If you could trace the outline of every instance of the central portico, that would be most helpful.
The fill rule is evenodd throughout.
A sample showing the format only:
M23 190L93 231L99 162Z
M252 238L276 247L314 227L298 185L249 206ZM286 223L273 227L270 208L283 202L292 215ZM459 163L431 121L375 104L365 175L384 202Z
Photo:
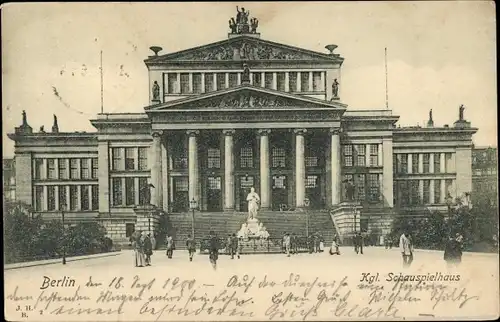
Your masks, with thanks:
M340 119L347 106L335 101L330 102L254 86L248 83L233 88L153 105L145 108L151 124L153 138L151 180L155 188L152 194L152 203L174 212L188 211L190 200L196 200L201 211L246 211L246 196L253 186L261 197L261 209L266 210L286 210L302 208L307 197L311 202L311 208L326 208L339 203L341 187L340 142L339 136Z

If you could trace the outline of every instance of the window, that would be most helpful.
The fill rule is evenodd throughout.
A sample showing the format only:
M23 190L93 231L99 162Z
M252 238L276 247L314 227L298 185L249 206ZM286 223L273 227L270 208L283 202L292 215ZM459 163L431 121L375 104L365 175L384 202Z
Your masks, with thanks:
M280 72L278 73L277 74L277 90L282 91L284 92L286 88L286 81L285 74L284 72Z
M183 140L178 140L173 146L174 150L173 151L173 165L174 169L186 169L188 168L188 164L187 149L185 149L185 145Z
M286 180L286 176L273 176L273 189L284 189L287 187L285 186ZM248 183L247 187L252 187L253 185L253 178L252 176L251 185L249 184Z
M150 200L150 195L151 191L149 189L148 183L148 179L145 177L140 177L139 180L139 204L141 205L145 205L149 204Z
M438 180L434 180L434 202L437 203L435 204L440 203L441 197L441 180L437 179Z
M208 189L211 190L221 190L221 177L208 177Z
M126 223L126 237L131 237L135 231L135 224L133 223Z
M409 173L408 172L408 154L398 154L398 155L400 158L400 173L405 174Z
M452 153L445 153L445 173L451 173L453 172L452 159Z
M216 148L208 148L207 152L207 156L208 168L211 169L220 169L221 165L220 149Z
M423 180L423 203L425 204L429 204L430 202L430 180Z
M67 166L67 159L58 159L58 163L59 179L68 179Z
M273 147L272 150L272 167L275 168L285 168L286 166L286 152L284 148L280 147Z
M75 211L77 210L78 206L78 193L77 186L70 186L70 210Z
M306 176L305 184L305 188L316 188L317 186L317 181L318 177L315 175L309 175L311 176Z
M221 90L225 88L226 88L225 75L225 73L217 73L216 77L217 81L217 90Z
M409 186L408 181L400 181L398 184L398 191L400 192L401 196L401 204L404 205L409 205L410 203L410 199L409 201L410 195Z
M129 177L125 179L125 198L126 204L127 206L134 205L135 203L135 189L134 178L131 178Z
M353 165L353 152L352 145L344 145L343 147L344 161L344 165L348 167L352 167Z
M48 211L54 211L55 209L55 186L47 186L47 199L48 203L47 208Z
M369 179L368 183L369 187L369 200L372 201L379 201L380 199L380 186L379 175L377 174L369 174Z
M43 209L44 198L43 195L43 187L41 186L35 186L35 210L38 211L42 211Z
M417 154L412 154L412 173L419 173L418 169L419 159L419 155Z
M67 191L66 186L59 186L58 189L59 205L58 205L60 210L65 210L68 208L67 199Z
M364 200L366 199L365 192L365 182L366 178L365 174L357 174L355 178L355 185L357 197L358 200Z
M441 171L441 166L440 153L435 153L434 156L434 173L440 173Z
M200 94L198 93L202 93L203 88L202 87L202 74L200 73L193 73L193 93Z
M84 179L89 179L90 177L90 160L88 159L81 159L81 178Z
M113 166L113 170L117 171L118 170L123 170L122 162L123 158L123 149L121 148L112 148L112 156Z
M419 184L418 180L411 180L409 181L410 199L410 204L412 204L414 205L419 203L420 202L419 193Z
M180 87L181 93L186 94L184 93L189 93L190 91L189 74L185 73L181 73L180 76Z
M56 172L55 163L56 159L47 159L47 178L50 179L56 179Z
M112 179L113 195L113 206L121 206L122 204L122 192L123 188L122 186L122 182L121 178L114 178Z
M366 166L366 156L365 158L366 150L366 146L364 145L356 145L355 147L357 156L356 159L356 166L362 167Z
M260 72L256 73L252 73L253 79L253 85L256 86L261 86L262 82L262 76Z
M240 167L243 168L253 168L253 151L252 147L242 147L240 151Z
M313 72L313 91L317 92L323 90L323 88L321 80L321 72Z
M229 87L234 87L238 86L238 73L229 73Z
M135 170L135 148L125 148L125 170Z
M429 173L430 171L430 154L428 153L424 153L423 156L423 173Z
M92 179L97 179L98 174L97 170L99 169L99 160L96 159L98 158L93 158L91 159L92 163Z
M446 179L445 184L445 188L446 194L445 198L448 197L449 194L452 194L452 190L453 180L451 179Z
M78 179L79 171L78 167L79 159L70 159L70 179Z
M89 186L81 186L81 210L90 210L89 197Z
M178 93L178 88L177 75L176 73L169 73L167 78L168 80L168 93L170 94L174 94Z
M92 188L92 210L98 210L99 208L99 189L98 185L93 185Z
M188 177L176 177L174 178L175 182L175 191L178 192L188 192L189 190L189 184Z
M297 90L297 72L289 72L289 91L292 92L296 92Z
M41 159L35 159L35 179L42 179L43 167L43 160Z
M144 147L140 147L139 149L138 147L138 160L139 164L138 165L139 170L141 170L143 171L148 169L148 160L147 158L148 148Z
M267 72L265 74L265 88L273 89L273 73Z
M371 144L370 147L370 166L375 167L379 166L378 159L378 145L376 144Z
M205 79L205 92L209 92L214 91L214 78L212 73L207 73L204 75Z
M300 83L301 81L301 91L304 92L308 92L310 91L309 86L309 72L301 72Z
M349 194L348 189L352 183L353 186L354 184L354 179L352 174L346 174L342 177L344 178L343 181L342 189L343 197L344 200L349 200ZM354 199L354 194L353 197Z

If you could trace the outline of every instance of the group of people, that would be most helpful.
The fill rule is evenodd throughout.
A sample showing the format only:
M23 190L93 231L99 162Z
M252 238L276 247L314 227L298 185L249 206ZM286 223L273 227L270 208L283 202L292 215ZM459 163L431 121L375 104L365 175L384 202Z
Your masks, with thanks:
M153 253L153 250L156 246L156 241L154 236L149 233L147 235L145 232L137 231L132 235L130 239L135 255L135 266L140 267L151 266L151 257Z
M301 238L294 233L290 234L291 233L283 232L282 250L289 258L291 254L298 254L299 239ZM317 232L308 236L307 235L306 244L309 253L318 253L324 251L324 240L322 236Z
M239 260L240 259L239 248L239 239L234 232L231 236L231 234L228 235L226 243L226 251L231 257L231 259L234 259L235 254Z

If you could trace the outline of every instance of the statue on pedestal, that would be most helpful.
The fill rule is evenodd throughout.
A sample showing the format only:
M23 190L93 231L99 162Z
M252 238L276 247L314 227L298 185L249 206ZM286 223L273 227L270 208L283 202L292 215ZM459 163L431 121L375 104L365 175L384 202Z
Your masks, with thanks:
M260 196L256 193L254 188L252 187L250 192L247 196L248 206L248 219L253 219L257 217L257 213L260 201Z
M157 82L158 81L154 81L153 88L152 87L153 100L160 100L160 88Z
M258 19L257 18L253 18L250 20L251 28L251 33L257 33L258 21Z
M459 111L459 121L464 121L464 112L465 108L463 104L461 106L460 104Z
M243 223L238 233L238 238L243 239L247 239L248 235L248 227L247 223Z
M332 85L332 93L334 98L338 98L339 83L336 78L335 80L334 78L334 81Z
M243 83L250 83L250 70L247 64L245 64L247 63L243 64L243 71L241 79L242 84Z
M234 18L231 18L229 21L229 26L231 30L232 35L233 34L237 33L237 26L236 22Z
M26 126L28 125L27 120L27 116L25 110L23 110L22 113L22 126Z
M57 133L59 132L58 123L57 117L54 113L53 117L54 119L53 123L52 130L53 133Z

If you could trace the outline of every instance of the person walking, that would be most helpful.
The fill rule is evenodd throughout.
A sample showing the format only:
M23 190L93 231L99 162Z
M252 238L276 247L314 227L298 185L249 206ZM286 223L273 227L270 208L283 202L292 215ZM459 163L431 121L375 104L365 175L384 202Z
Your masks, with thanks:
M354 238L354 242L355 250L356 254L363 254L363 237L361 234L361 232L356 232Z
M151 256L153 253L153 248L151 238L151 234L146 234L148 235L144 238L143 249L144 247L145 261L145 266L151 266Z
M143 243L144 239L142 238L142 234L139 230L138 233L135 238L134 244L135 256L135 266L138 267L144 267L145 261L143 247Z
M217 237L213 231L210 231L209 236L209 259L212 266L215 271L217 269L217 265L219 246L219 242Z
M337 235L334 235L331 247L329 251L329 254L332 255L340 255L339 246L339 241Z
M235 233L234 232L230 238L229 243L230 251L231 259L234 259L234 255L237 255L237 258L240 259L239 248L239 241Z
M291 238L289 234L290 233L286 233L284 239L285 250L288 258L289 256L290 258L291 242Z
M457 232L454 237L450 235L446 243L444 253L444 260L446 261L448 268L453 268L451 267L457 266L461 263L462 255L462 245L463 237Z
M189 233L187 240L186 241L186 245L189 255L189 260L192 261L193 259L194 254L196 250L196 243L194 239L194 237L193 239Z
M403 267L408 267L410 266L412 261L413 261L413 247L411 241L408 237L409 237L409 235L408 231L406 231L401 234L399 244L400 251L402 255L403 259Z
M231 247L232 239L232 235L230 234L229 233L226 241L225 252L227 255L231 255L232 250Z
M310 255L311 254L314 252L314 239L313 235L309 235L307 238L308 251Z
M292 233L290 240L291 254L297 254L297 248L298 238L295 233Z
M313 235L314 245L314 252L317 253L320 251L320 237L318 232L315 232L314 237Z
M173 239L171 235L167 235L166 242L167 251L166 252L168 258L171 259L172 259L173 254L173 250L174 246L173 243Z
M285 240L286 236L286 232L283 232L282 239L282 252L285 253L286 253Z

